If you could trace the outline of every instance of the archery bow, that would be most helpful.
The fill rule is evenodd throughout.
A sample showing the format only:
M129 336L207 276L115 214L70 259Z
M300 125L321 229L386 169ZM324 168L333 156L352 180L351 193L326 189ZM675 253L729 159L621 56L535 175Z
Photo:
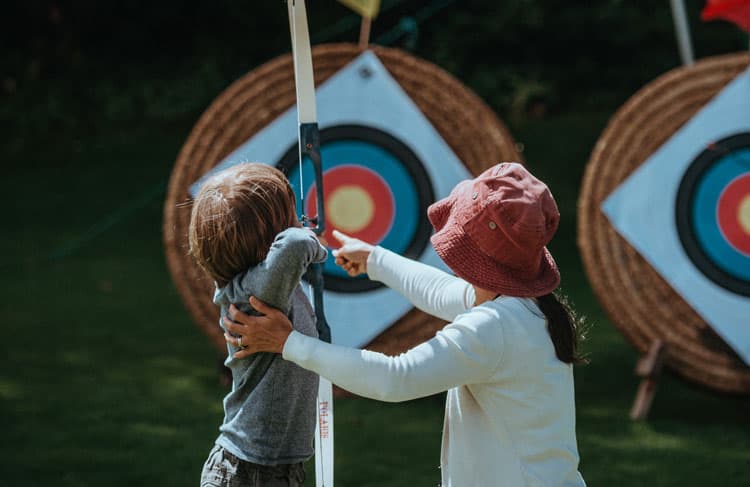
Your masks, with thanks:
M322 162L320 152L320 140L316 114L315 93L309 34L304 0L288 0L288 7L294 64L299 132L300 196L303 225L311 227L319 237L325 230L325 221ZM318 420L315 442L316 450L316 485L333 487L333 413L332 386L330 381L321 377L319 386L317 410ZM316 326L320 339L327 342L331 341L330 328L325 318L323 302L323 263L316 263L311 266L308 276L313 290L313 298L316 317ZM304 187L302 179L302 166L304 157L309 159L313 165L316 188L316 215L313 219L304 215Z

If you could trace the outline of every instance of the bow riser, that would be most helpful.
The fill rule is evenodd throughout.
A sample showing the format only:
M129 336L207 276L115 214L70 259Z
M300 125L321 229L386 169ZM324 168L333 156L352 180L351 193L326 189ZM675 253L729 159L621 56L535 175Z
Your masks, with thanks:
M317 123L301 123L299 127L299 141L302 160L306 157L312 162L315 176L316 194L316 216L312 218L303 216L304 223L312 229L319 236L325 232L325 218L322 163L320 153L320 137ZM308 277L313 288L314 307L316 314L316 326L320 339L329 343L331 342L330 328L324 315L323 292L324 287L323 274L323 264L317 263L312 265Z

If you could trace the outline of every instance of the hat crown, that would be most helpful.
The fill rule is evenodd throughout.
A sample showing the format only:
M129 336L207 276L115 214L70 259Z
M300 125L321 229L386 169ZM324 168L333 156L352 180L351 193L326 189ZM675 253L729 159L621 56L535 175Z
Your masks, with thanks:
M465 269L454 268L458 260L452 259L449 253L462 251L448 240L456 242L455 236L461 234L465 240L462 246L470 245L486 263L491 262L496 272L504 274L511 280L531 284L542 272L553 273L550 283L554 283L553 276L559 281L559 274L545 247L556 232L559 222L559 210L547 186L518 163L501 163L487 170L473 180L463 182L456 186L449 197L437 202L429 208L428 214L436 232L432 240L439 254L457 274L465 278L480 271L469 268L479 263L466 262L461 264ZM523 288L515 294L528 291ZM529 295L536 293L529 288Z
M465 232L485 254L511 268L534 273L538 270L542 251L556 231L559 221L559 213L555 202L547 186L528 172L523 166L517 163L503 163L490 169L472 181L472 192L470 201L457 200L457 205L465 206L465 221L461 223Z

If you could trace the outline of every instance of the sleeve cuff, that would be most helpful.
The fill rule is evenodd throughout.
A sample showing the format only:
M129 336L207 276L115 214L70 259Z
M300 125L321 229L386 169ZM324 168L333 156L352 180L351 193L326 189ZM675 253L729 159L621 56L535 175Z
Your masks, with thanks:
M367 271L368 277L372 280L382 282L380 271L381 264L383 259L388 252L389 251L380 246L375 246L369 255L367 261Z
M305 346L305 339L310 338L295 330L293 330L288 337L282 350L282 357L286 360L296 362L304 356Z

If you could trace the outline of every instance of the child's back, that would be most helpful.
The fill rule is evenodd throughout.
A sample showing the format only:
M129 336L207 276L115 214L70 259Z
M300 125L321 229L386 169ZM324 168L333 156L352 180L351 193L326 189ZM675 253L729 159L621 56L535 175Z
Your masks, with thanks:
M204 183L194 201L190 225L190 251L200 266L214 279L216 287L214 302L221 307L221 326L231 304L246 312L253 312L248 303L249 296L256 296L287 314L295 329L306 335L317 336L314 313L300 285L300 279L310 263L324 261L327 254L312 232L299 227L295 207L295 196L286 178L277 169L261 164L241 164L217 173ZM278 485L302 485L304 478L303 462L312 455L315 426L315 408L318 376L286 361L278 354L259 353L237 360L232 356L238 349L230 344L225 365L231 369L233 379L232 390L224 399L225 416L216 444L204 466L200 485Z
M217 443L243 460L266 465L301 462L313 455L312 440L315 429L315 403L318 385L318 376L282 358L279 354L261 353L237 360L231 355L238 350L231 346L225 365L231 369L233 380L232 390L224 399L225 417ZM234 279L215 293L214 302L221 307L222 320L227 315L230 303L248 314L253 312L248 303L251 294L286 313L296 330L306 335L317 337L313 310L299 283L302 272L310 262L324 260L327 254L311 233L304 229L292 228L279 234L267 258L259 265Z

